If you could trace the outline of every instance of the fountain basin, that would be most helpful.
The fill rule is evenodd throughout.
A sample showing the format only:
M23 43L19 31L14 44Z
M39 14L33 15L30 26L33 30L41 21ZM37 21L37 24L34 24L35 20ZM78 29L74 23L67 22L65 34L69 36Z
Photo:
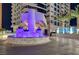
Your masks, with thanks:
M44 44L50 42L50 41L49 37L36 38L14 38L8 37L10 38L7 38L5 43L9 45L18 46L30 46L35 45Z

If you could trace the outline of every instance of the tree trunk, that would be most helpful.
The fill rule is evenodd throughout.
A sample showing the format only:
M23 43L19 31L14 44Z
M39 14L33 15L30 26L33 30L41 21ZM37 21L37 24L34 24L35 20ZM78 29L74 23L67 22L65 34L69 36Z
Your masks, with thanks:
M63 30L63 35L64 33L65 22L63 20L63 26L62 24L63 28L62 26Z

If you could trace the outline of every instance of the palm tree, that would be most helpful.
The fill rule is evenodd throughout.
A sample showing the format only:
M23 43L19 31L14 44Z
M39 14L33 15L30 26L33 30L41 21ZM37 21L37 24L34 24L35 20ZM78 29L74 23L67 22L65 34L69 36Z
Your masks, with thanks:
M66 15L67 14L63 15L57 17L59 21L63 22L62 23L63 31L64 34L64 30L66 23L68 27L70 27L69 24L69 20L70 22L71 18L75 18L71 15L71 11L70 13Z
M76 6L78 7L74 8L76 9L71 11L71 16L78 18L77 19L77 28L79 28L78 24L79 26L79 5Z
M58 15L57 19L62 22L62 27L65 27L66 22L70 21L72 19L70 18L74 18L71 16L71 12L70 14L59 16Z

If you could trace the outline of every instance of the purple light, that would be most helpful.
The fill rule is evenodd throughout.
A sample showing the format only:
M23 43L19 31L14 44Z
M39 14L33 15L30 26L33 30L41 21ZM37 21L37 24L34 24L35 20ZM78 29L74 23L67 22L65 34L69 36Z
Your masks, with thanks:
M35 16L36 22L44 21L43 20L43 14L39 12L35 12L35 14L36 18Z
M28 22L27 18L28 20L28 13L22 13L21 16L21 21L23 22L27 20Z
M29 22L28 23L28 30L24 30L23 28L18 28L16 31L16 37L43 37L44 35L43 36L43 31L42 30L38 28L39 29L35 29L35 26L36 22L42 22L40 21L44 22L43 18L44 16L42 13L38 12L34 11L36 10L30 9L29 8L28 13L22 13L21 15L21 19L22 23L27 23L25 21Z

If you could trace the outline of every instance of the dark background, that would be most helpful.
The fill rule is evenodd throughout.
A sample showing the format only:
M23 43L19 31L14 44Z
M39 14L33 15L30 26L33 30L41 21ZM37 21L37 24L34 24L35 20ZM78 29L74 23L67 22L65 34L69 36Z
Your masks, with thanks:
M11 4L9 3L3 3L2 6L2 27L8 30L12 30L11 25Z
M70 26L77 26L77 18L74 18L70 20ZM76 5L79 5L79 3L71 3L71 4L70 8L74 10L76 10L74 9L78 6Z

